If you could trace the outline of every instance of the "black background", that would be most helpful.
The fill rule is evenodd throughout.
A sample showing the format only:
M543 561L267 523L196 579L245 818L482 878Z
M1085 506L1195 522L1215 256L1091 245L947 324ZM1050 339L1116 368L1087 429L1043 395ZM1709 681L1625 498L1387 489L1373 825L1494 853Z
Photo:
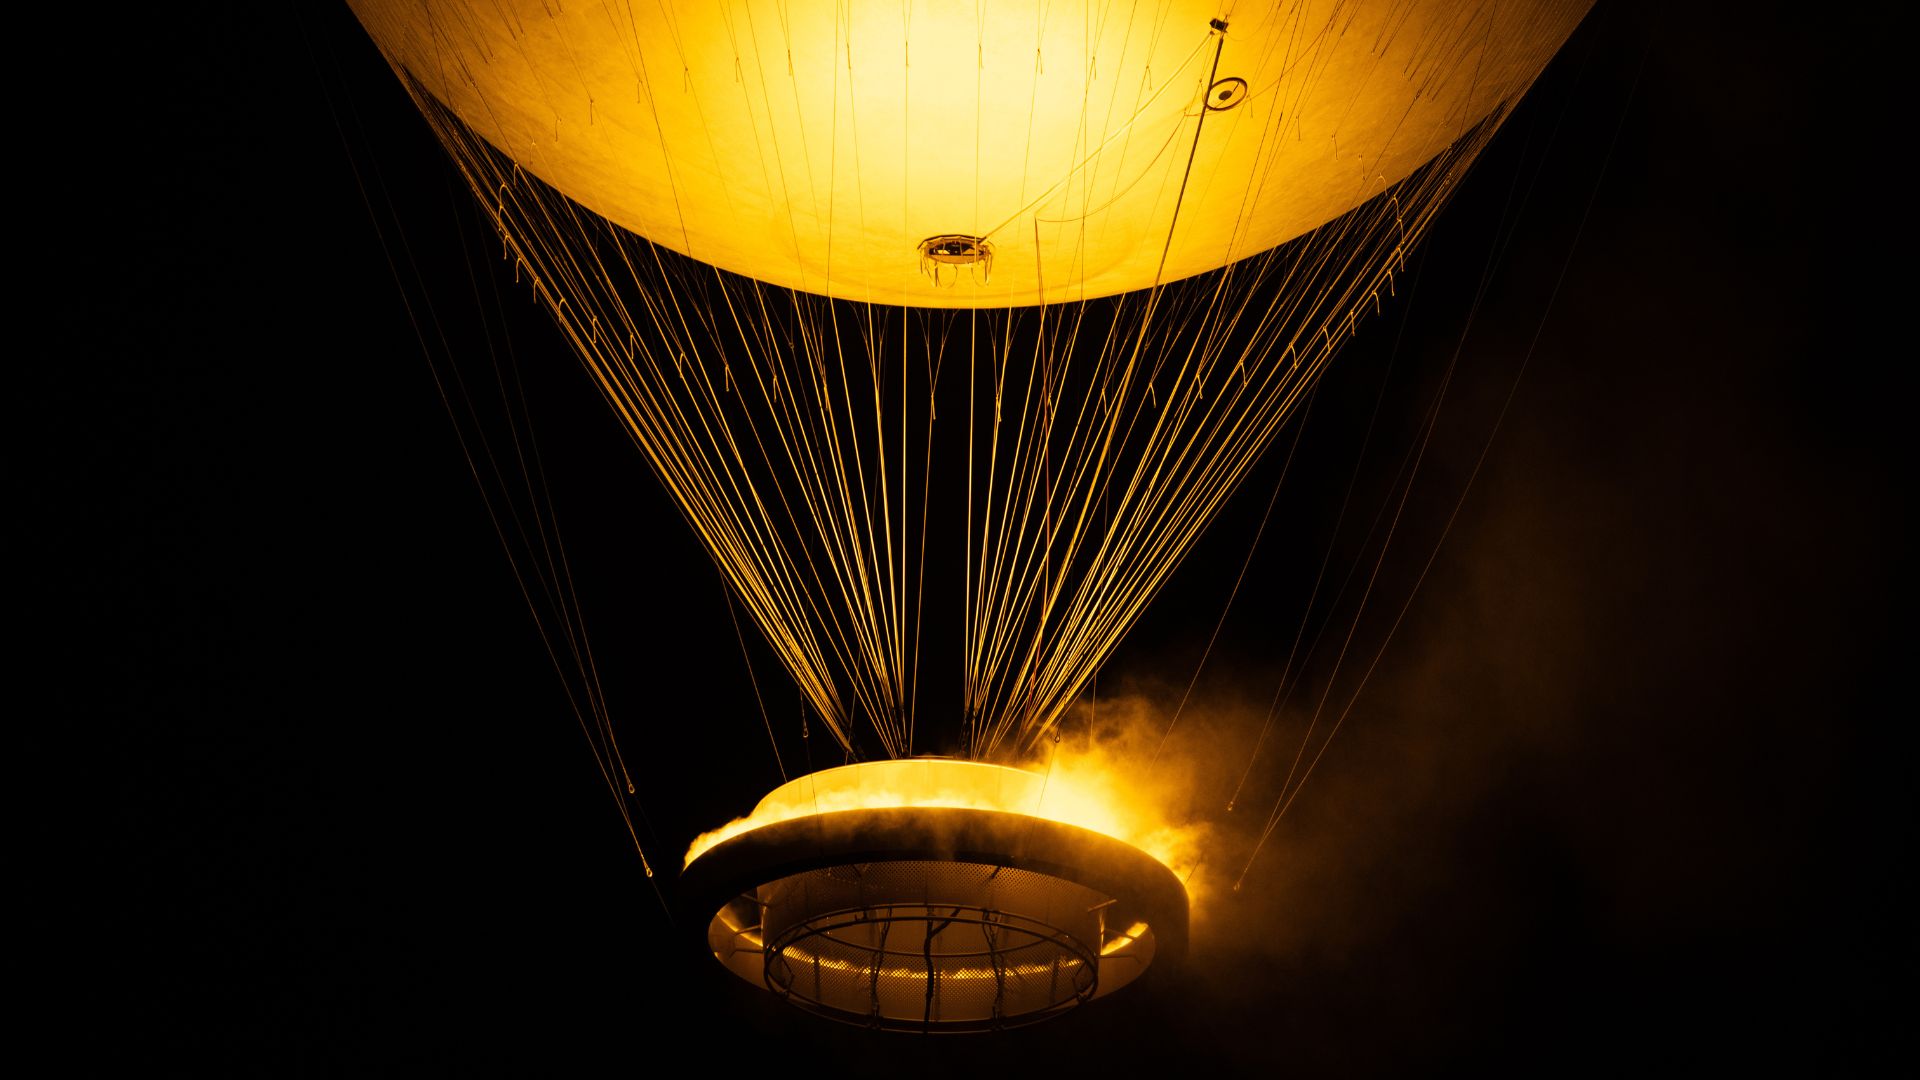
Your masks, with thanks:
M76 813L55 837L80 864L88 927L65 969L93 1051L272 1071L468 1070L502 1063L654 1070L688 1047L714 1068L820 1063L842 1071L1151 1067L1373 1072L1470 1064L1556 1069L1695 1063L1862 1065L1894 1059L1911 931L1890 928L1912 817L1890 704L1898 597L1886 571L1905 546L1896 345L1882 343L1907 275L1880 253L1905 232L1883 144L1895 134L1861 45L1893 33L1879 15L1690 10L1602 2L1480 163L1433 238L1413 302L1363 330L1323 392L1297 467L1197 691L1227 736L1263 707L1396 335L1380 462L1398 462L1460 329L1512 190L1526 190L1524 216L1477 317L1385 594L1396 611L1465 481L1537 326L1545 330L1486 466L1360 706L1242 891L1204 899L1197 951L1179 979L1028 1032L954 1042L877 1036L792 1015L727 977L668 926L568 711L414 338L387 256L401 242L454 328L478 228L440 150L346 10L239 5L44 34L55 80L21 139L44 167L14 211L28 230L37 285L13 320L27 412L46 428L28 453L29 580L57 600L32 633L76 752L57 757ZM511 317L599 651L663 871L690 835L742 811L777 780L715 574L532 305ZM1111 665L1112 686L1162 705L1186 684L1247 547L1274 476L1271 463L1250 484ZM1198 803L1220 823L1222 849L1244 852L1242 827ZM772 700L792 700L763 653L755 665Z

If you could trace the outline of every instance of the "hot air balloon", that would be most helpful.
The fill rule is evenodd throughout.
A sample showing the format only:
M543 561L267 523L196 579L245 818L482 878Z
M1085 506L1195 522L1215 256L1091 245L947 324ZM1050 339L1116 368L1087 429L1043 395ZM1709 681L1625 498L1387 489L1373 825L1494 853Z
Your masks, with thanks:
M1188 895L1141 823L1062 780L1018 768L1052 736L1097 671L1347 341L1402 288L1408 256L1482 147L1584 14L1587 0L1460 4L1413 0L1242 5L1184 0L1154 5L756 2L557 6L517 0L353 0L353 8L458 166L497 234L500 255L553 319L824 729L856 763L793 780L688 852L682 884L706 945L729 970L815 1012L857 1024L925 1031L992 1029L1054 1016L1177 959L1186 944Z

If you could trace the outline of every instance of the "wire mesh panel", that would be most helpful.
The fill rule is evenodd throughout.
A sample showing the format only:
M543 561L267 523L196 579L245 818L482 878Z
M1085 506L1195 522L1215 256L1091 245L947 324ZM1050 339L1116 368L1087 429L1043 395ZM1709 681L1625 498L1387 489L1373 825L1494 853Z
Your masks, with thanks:
M889 861L843 865L792 875L760 887L766 985L796 1004L859 1024L911 1030L962 1030L1010 1026L1045 1018L1090 998L1096 990L1108 898L1090 889L1049 875L1007 867L950 861Z

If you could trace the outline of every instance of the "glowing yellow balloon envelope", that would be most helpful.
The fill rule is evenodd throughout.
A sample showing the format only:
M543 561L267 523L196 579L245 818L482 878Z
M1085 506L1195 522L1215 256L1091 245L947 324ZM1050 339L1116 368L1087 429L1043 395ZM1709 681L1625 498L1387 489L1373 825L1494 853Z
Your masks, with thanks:
M1481 4L1427 0L1327 0L1267 5L1185 0L1157 4L994 2L827 3L804 0L686 0L623 4L496 0L350 0L358 16L393 63L522 168L608 220L693 258L776 285L856 300L931 307L1016 306L1110 295L1194 275L1275 246L1327 222L1399 181L1524 92L1585 12L1589 0L1526 0Z

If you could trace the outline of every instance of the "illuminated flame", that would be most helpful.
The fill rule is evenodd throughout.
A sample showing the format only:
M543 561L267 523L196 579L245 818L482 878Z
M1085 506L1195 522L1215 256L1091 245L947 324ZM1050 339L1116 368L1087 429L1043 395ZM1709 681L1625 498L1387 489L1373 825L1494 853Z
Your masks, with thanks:
M926 758L859 763L804 776L775 789L748 815L695 838L686 855L687 864L726 840L764 826L818 814L857 809L908 808L966 808L1032 816L1081 827L1130 844L1157 859L1184 878L1196 860L1196 829L1170 825L1158 808L1097 757L1060 754L1046 773L963 760Z
M1136 922L1123 934L1109 939L1101 950L1101 956L1106 957L1114 955L1135 942L1149 929L1148 924L1144 922Z
M1030 978L1073 972L1085 965L1078 957L1064 956L1058 964L1011 964L1004 966L997 972L992 967L938 967L937 981L981 981L1005 978ZM815 967L825 970L869 976L876 974L876 970L871 964L852 962L841 958L821 957L800 948L789 948L783 954L793 968L800 969ZM926 966L877 968L878 978L924 984L931 976Z

